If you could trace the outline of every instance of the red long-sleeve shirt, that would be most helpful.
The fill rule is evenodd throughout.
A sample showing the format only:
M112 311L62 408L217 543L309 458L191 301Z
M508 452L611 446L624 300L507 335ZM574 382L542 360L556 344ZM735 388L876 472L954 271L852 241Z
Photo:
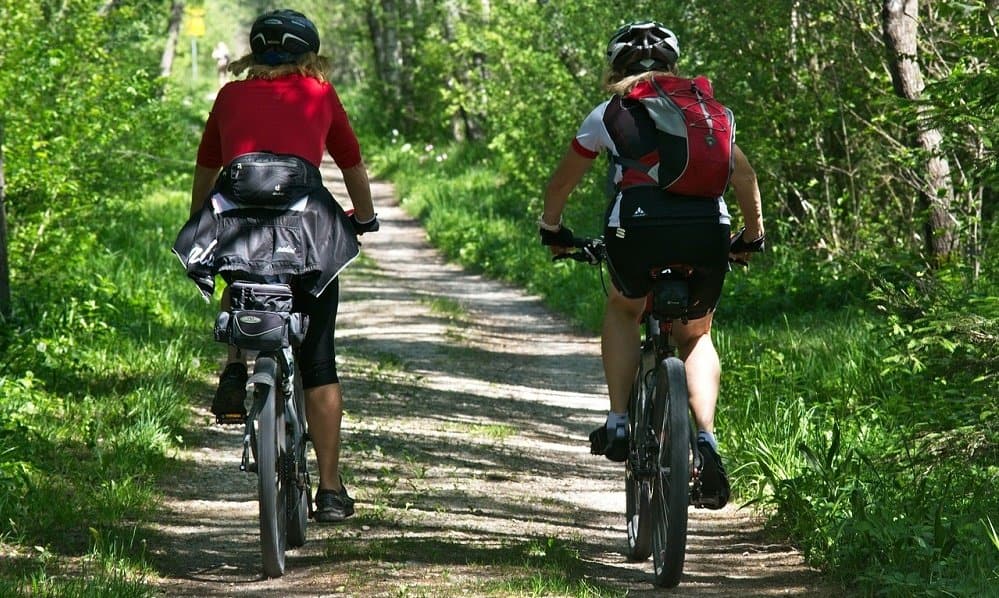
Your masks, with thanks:
M197 164L207 168L219 168L241 154L259 151L296 155L319 167L326 149L341 169L350 169L361 162L360 148L346 113L333 86L311 77L294 74L272 80L253 79L230 82L220 90L207 120L197 154Z

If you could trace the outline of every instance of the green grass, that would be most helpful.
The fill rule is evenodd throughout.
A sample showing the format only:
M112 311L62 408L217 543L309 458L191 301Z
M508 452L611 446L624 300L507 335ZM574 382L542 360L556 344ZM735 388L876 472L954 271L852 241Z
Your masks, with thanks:
M400 595L440 595L442 581L450 591L475 595L518 596L551 596L589 598L623 596L627 594L588 581L581 576L584 566L575 542L549 537L541 537L487 544L472 544L456 540L424 538L390 537L359 538L342 531L327 539L325 556L337 563L377 563L379 572L397 565L410 568L417 562L425 569L446 571L447 581L436 579L431 586L425 588L417 581L400 588ZM461 567L474 567L476 571L488 568L494 581L482 581L480 574L471 579L461 574ZM354 576L375 575L362 567L355 568Z
M432 313L436 315L444 317L451 320L460 320L468 316L467 312L459 302L445 297L431 297L421 301L429 306Z
M157 499L151 485L182 441L190 397L201 392L196 384L214 364L214 350L208 332L214 309L203 302L169 250L174 232L186 216L186 193L163 193L124 204L109 200L104 211L90 215L90 230L98 231L84 250L87 262L78 266L78 249L53 247L50 254L36 254L30 267L14 261L15 310L0 350L0 445L0 511L4 542L19 554L18 567L0 569L0 594L111 596L138 596L151 594L144 581L145 549L134 530ZM66 562L80 562L71 580L60 573ZM25 241L17 235L11 240L15 247Z
M517 434L518 430L513 426L502 424L479 424L467 422L450 422L443 425L445 430L461 433L469 436L501 441Z

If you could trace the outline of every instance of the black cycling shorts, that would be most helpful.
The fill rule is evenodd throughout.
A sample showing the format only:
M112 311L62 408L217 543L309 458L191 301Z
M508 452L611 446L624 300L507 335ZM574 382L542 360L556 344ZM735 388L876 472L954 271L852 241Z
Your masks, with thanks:
M307 285L292 284L293 292L294 310L307 314L309 318L308 329L303 341L297 352L298 365L302 378L303 388L307 389L339 382L335 359L334 335L339 298L339 277L336 277L326 288L320 296L316 297L301 288Z
M679 201L675 210L663 211L661 203L642 210L646 215L638 218L620 217L620 226L606 228L604 236L612 282L623 295L630 298L641 298L648 294L652 286L651 274L654 269L672 265L684 264L693 267L693 274L689 281L690 305L690 319L698 319L714 311L720 298L725 277L729 269L728 261L730 226L727 216L720 215L717 202L710 200L672 200L659 197L646 200L623 202L627 207L621 213L633 214L641 204L649 206L648 202Z

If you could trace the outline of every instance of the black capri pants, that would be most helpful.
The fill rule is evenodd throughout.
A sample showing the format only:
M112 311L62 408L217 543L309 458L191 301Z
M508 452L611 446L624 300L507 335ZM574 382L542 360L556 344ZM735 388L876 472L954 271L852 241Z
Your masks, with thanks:
M339 277L336 277L317 298L302 288L304 285L292 283L293 297L293 309L309 315L308 329L302 343L297 352L298 363L304 389L307 389L339 382L336 366L334 336L339 297Z
M682 264L692 267L692 275L688 282L690 296L689 319L698 319L714 311L721 296L724 280L729 268L728 262L730 229L728 214L721 211L719 201L704 199L680 199L664 197L661 192L650 193L646 192L623 198L608 210L608 222L618 226L607 225L604 236L611 279L616 288L627 298L640 298L646 296L652 288L651 272L657 268ZM612 218L611 211L617 208L617 218Z

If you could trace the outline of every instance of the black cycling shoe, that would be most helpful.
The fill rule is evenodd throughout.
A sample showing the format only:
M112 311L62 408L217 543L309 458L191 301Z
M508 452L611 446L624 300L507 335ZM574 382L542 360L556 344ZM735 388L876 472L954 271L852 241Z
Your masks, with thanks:
M331 490L318 490L316 496L316 507L314 513L314 517L317 522L341 522L354 514L354 499L348 495L347 491L341 480L341 488L339 491Z
M245 422L247 414L245 406L246 390L248 375L246 366L238 362L232 362L227 365L220 376L219 386L216 391L210 411L216 416L216 422L220 424L241 424Z
M628 429L627 425L622 425L615 428L614 438L609 438L608 430L606 425L602 425L590 433L589 438L591 445L591 454L598 455L603 455L612 462L623 462L627 460L629 451Z
M730 494L730 487L726 472L720 457L711 444L703 440L698 440L697 444L701 462L699 491L694 498L693 502L696 506L711 509L721 509L727 504Z

